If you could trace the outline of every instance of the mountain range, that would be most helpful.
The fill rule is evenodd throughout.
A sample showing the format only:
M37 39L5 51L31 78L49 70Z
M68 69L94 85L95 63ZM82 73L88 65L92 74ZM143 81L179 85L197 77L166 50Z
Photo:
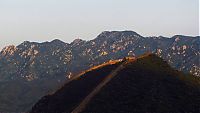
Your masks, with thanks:
M190 75L185 75L182 73L171 68L167 63L167 62L153 54L145 54L137 58L131 57L127 57L122 60L113 61L107 62L95 68L93 68L80 75L75 76L74 78L57 91L55 93L45 96L36 103L30 112L31 113L196 113L200 112L200 78Z
M111 60L121 59L127 56L138 56L143 54L147 52L151 52L156 54L160 57L164 59L169 65L176 69L185 73L190 73L196 76L200 76L200 53L199 49L200 41L200 36L192 37L190 36L176 35L172 37L144 37L133 31L104 31L95 38L95 39L87 41L80 39L76 39L70 43L66 43L57 39L50 42L45 42L41 43L25 41L17 46L11 45L6 47L1 50L0 55L0 102L0 112L15 112L13 111L21 112L29 110L41 97L50 92L54 91L75 75L80 73L85 70L89 69L95 66Z

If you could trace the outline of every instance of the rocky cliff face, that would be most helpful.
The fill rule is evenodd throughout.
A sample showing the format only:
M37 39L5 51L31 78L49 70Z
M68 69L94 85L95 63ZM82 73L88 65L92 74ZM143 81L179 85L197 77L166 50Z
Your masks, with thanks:
M146 52L152 52L157 54L168 62L172 66L177 69L186 72L191 73L197 76L200 76L200 69L199 58L200 54L199 49L200 41L200 37L193 37L178 35L170 38L162 37L144 37L132 31L114 31L110 32L106 31L98 35L94 40L86 41L79 39L74 40L72 43L68 44L61 41L57 39L50 42L39 43L26 41L21 44L17 46L8 46L4 48L1 52L0 57L0 80L25 79L29 81L34 80L39 78L52 77L56 74L61 73L65 73L65 77L70 73L79 72L86 69L90 68L92 66L100 64L111 59L117 59L122 58L128 55L130 56L133 55L135 56L140 55Z
M18 100L18 99L23 97L21 89L25 89L21 86L29 86L28 84L35 84L39 86L36 88L38 93L30 93L25 97L32 97L36 95L36 94L42 96L47 93L49 89L54 90L57 88L52 86L58 86L62 84L66 80L76 74L84 70L86 70L94 66L113 59L120 59L127 56L138 56L146 52L152 52L163 58L165 60L173 67L176 69L183 71L187 73L191 73L196 76L200 76L200 65L199 60L200 54L199 49L200 41L200 37L194 37L178 35L174 36L170 38L164 37L144 37L135 32L131 31L105 31L100 34L94 39L89 41L78 39L75 40L71 43L66 43L61 41L57 39L50 42L45 42L41 43L33 42L26 41L17 46L8 46L2 49L0 53L0 83L6 83L7 85L0 86L0 92L4 91L5 92L0 94L0 106L4 104L4 111L0 107L0 112L12 112L16 111L16 109L20 112L25 110L28 108L23 106L25 103L29 103L29 109L38 98L26 98L26 100ZM19 86L19 93L16 95L8 95L16 86ZM17 99L19 104L15 104L16 106L12 107L9 98L13 98ZM29 92L33 90L32 85L30 85L30 88L27 88ZM38 82L43 83L44 86L38 87L42 84L37 84ZM19 85L19 81L25 85ZM11 84L13 85L9 84L13 81L18 81ZM53 81L50 86L49 81ZM40 93L42 88L44 92ZM4 89L9 86L8 90Z

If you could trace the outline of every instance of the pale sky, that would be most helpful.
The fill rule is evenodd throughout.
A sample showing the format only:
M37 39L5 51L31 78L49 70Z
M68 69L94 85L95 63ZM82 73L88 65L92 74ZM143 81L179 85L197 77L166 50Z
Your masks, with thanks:
M46 41L50 41L56 38L69 43L75 39L75 38L79 38L87 40L94 39L97 35L103 31L108 30L110 31L115 30L132 30L144 36L157 36L161 35L170 37L174 35L179 34L194 36L199 35L199 0L0 0L0 50L4 46L13 44L17 45L25 41L36 41L41 42Z

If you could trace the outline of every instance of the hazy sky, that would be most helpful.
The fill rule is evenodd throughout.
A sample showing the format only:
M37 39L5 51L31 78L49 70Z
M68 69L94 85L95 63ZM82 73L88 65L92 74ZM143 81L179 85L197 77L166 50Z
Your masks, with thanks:
M56 38L60 39L66 42L70 42L76 38L81 38L87 40L94 39L100 32L107 30L131 30L135 31L144 36L156 36L160 35L167 36L172 36L176 34L190 35L194 36L199 34L199 0L0 0L0 49L6 45L12 44L16 45L19 44L25 40L32 41L50 41Z

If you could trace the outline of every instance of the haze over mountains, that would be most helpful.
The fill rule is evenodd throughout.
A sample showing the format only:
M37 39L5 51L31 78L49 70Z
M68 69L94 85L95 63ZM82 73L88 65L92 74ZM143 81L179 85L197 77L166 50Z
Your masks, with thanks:
M174 68L178 70L182 71L186 73L190 73L196 76L200 76L200 66L199 61L200 53L199 49L200 41L200 36L194 37L179 35L174 36L170 38L159 36L161 37L144 37L133 31L105 31L100 34L95 39L88 41L77 39L70 43L66 43L61 41L57 39L50 42L39 43L26 41L17 46L8 46L2 49L0 53L0 93L0 112L12 112L16 111L20 112L29 110L35 103L39 99L43 96L49 92L54 91L67 80L74 75L90 68L96 65L98 65L110 60L123 58L127 56L138 56L147 52L151 52L156 54L165 60ZM14 89L18 92L13 93Z

